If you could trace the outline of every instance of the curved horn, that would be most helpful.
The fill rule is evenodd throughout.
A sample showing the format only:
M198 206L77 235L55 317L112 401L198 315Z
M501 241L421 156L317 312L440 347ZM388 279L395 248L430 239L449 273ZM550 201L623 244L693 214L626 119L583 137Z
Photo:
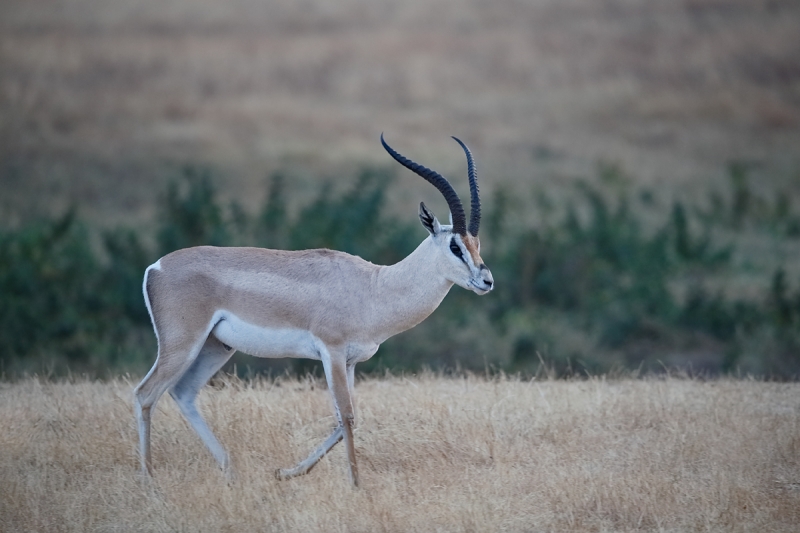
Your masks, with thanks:
M453 232L457 233L461 235L465 235L467 230L466 225L466 216L461 201L448 181L442 176L436 172L412 161L404 157L389 146L385 141L382 132L381 137L381 142L383 146L392 157L402 165L417 174L436 187L443 195L449 207L453 220Z
M477 171L472 154L468 147L459 139L453 136L452 138L462 147L466 155L468 164L468 171L471 199L471 212L469 224L469 233L474 236L478 236L481 218L481 208L479 194L479 190L477 182Z

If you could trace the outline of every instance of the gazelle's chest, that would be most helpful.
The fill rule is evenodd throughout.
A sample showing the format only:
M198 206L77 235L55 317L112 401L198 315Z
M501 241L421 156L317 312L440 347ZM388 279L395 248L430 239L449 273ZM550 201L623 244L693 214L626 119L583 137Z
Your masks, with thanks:
M376 353L379 347L379 343L368 342L363 343L349 343L346 348L347 364L354 364L368 360Z

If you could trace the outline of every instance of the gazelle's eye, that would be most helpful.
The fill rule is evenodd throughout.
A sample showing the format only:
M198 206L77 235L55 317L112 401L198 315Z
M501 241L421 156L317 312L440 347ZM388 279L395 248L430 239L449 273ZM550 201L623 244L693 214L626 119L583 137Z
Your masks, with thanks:
M450 249L453 254L460 259L464 260L463 259L462 251L456 242L453 238L450 243Z

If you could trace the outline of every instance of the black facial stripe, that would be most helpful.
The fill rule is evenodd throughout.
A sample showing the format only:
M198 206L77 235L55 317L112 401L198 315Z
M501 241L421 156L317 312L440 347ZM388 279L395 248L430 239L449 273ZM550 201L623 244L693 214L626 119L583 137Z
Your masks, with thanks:
M454 237L450 242L450 249L453 254L460 259L466 263L466 262L463 256L461 249L455 239Z

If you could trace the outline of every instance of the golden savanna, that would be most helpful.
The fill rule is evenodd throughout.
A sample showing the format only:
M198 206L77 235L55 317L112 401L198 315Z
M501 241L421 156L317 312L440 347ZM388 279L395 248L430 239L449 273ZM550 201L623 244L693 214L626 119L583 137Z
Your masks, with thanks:
M542 381L476 377L448 378L426 375L362 379L356 386L357 429L355 433L362 487L353 490L347 477L344 447L335 448L309 475L278 482L274 470L296 463L336 425L324 381L281 379L248 382L222 378L203 390L198 401L214 431L230 452L237 477L230 485L169 397L158 404L153 427L154 477L146 482L138 475L131 381L53 383L32 379L0 385L0 529L7 531L437 531L795 531L800 519L800 391L798 384L727 380L709 381L678 379Z

